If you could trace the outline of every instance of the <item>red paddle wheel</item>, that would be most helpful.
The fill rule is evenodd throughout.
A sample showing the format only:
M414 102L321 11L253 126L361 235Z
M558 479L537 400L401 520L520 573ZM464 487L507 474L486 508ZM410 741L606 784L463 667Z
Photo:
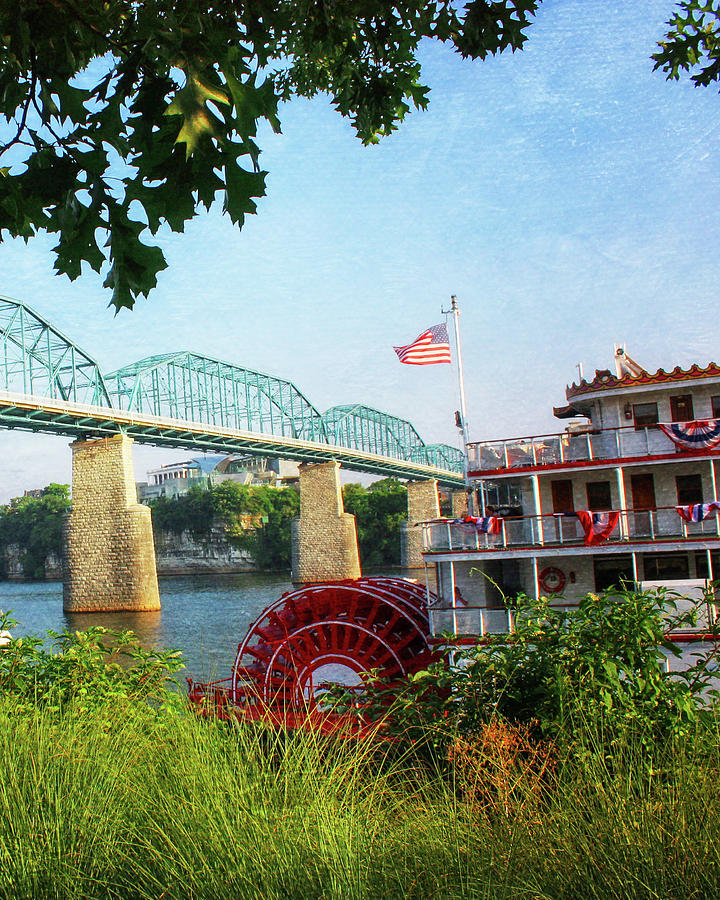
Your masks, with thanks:
M389 678L405 676L426 666L431 659L426 588L400 578L370 577L307 586L286 594L265 610L249 630L239 647L231 679L210 685L191 684L190 699L197 703L210 701L218 714L273 718L279 715L286 720L322 711L321 699L328 683L339 683L352 687L361 684L361 673L376 669Z

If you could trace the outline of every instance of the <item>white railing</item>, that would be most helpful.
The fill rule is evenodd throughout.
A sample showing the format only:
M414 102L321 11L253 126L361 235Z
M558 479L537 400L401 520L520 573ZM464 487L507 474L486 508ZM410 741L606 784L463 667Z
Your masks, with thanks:
M471 524L459 524L452 521L423 523L423 551L428 552L457 551L483 551L547 546L558 547L584 544L585 534L578 518L551 515L502 518L500 534L482 534ZM661 539L674 539L680 541L692 541L701 538L720 538L720 519L714 516L697 523L684 522L674 506L648 510L629 510L621 512L617 525L604 543L646 542Z
M469 605L446 608L434 607L429 608L430 626L430 633L435 636L443 634L482 636L492 634L514 633L516 611L506 607L484 607ZM568 610L577 608L577 604L552 604L554 608Z
M483 607L470 605L454 607L433 607L429 608L430 626L430 633L438 639L443 634L480 637L487 635L514 633L517 611L507 607ZM685 601L685 608L692 606L697 609L698 619L695 625L673 630L672 636L681 639L682 635L713 627L718 618L717 602L702 602L697 604ZM578 603L551 602L550 606L555 609L570 612L578 609ZM666 616L671 617L675 615L675 609L668 609ZM670 598L676 599L670 589Z
M468 467L470 472L564 464L576 462L672 454L678 449L673 442L660 428L653 426L639 428L627 427L596 429L590 427L586 430L495 441L472 443L468 445Z

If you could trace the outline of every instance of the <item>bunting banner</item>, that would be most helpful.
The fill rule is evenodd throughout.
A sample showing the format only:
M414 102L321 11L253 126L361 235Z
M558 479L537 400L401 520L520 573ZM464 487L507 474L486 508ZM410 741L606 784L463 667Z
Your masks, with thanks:
M467 515L465 517L453 520L452 524L470 525L476 528L477 532L489 534L497 534L501 533L502 525L502 518L495 516L478 517Z
M605 542L617 525L620 515L620 511L596 512L579 510L575 512L562 514L565 516L578 518L585 534L584 542L586 546L596 545Z
M659 423L659 427L679 448L691 450L712 448L720 444L720 419L707 419L681 423L665 424Z
M691 523L695 523L700 522L708 518L712 515L720 512L720 502L716 501L712 501L707 503L696 504L685 506L677 506L676 509L681 518L686 522Z

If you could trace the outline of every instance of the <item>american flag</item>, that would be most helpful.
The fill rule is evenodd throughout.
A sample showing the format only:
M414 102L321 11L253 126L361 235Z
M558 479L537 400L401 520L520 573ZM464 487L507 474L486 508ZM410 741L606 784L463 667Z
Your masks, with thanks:
M421 334L410 345L393 348L398 356L401 363L413 365L427 365L441 363L451 363L450 346L446 325L442 323L429 328Z

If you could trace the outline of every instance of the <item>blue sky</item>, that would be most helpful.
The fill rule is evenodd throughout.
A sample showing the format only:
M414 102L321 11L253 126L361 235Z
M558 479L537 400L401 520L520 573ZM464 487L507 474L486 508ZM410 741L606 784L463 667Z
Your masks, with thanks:
M399 364L391 348L441 320L439 313L454 292L460 303L471 438L478 440L562 430L551 414L582 361L587 372L611 365L614 342L626 341L630 354L649 369L717 360L717 236L720 224L720 97L715 89L696 89L688 82L668 83L649 60L674 5L668 0L545 0L523 51L483 62L464 61L442 45L427 45L422 54L424 76L431 89L429 111L411 114L398 132L375 147L364 148L325 98L292 102L281 108L283 135L264 134L262 164L269 170L268 193L240 233L217 209L199 216L182 235L159 234L169 265L150 299L115 317L99 277L90 272L74 283L53 275L49 240L0 243L0 293L31 304L110 370L150 354L187 348L293 380L318 408L357 401L411 420L426 441L458 443L452 415L458 404L454 369L448 366L414 367ZM0 500L71 475L67 439L0 432L4 463ZM136 471L188 455L136 447Z

